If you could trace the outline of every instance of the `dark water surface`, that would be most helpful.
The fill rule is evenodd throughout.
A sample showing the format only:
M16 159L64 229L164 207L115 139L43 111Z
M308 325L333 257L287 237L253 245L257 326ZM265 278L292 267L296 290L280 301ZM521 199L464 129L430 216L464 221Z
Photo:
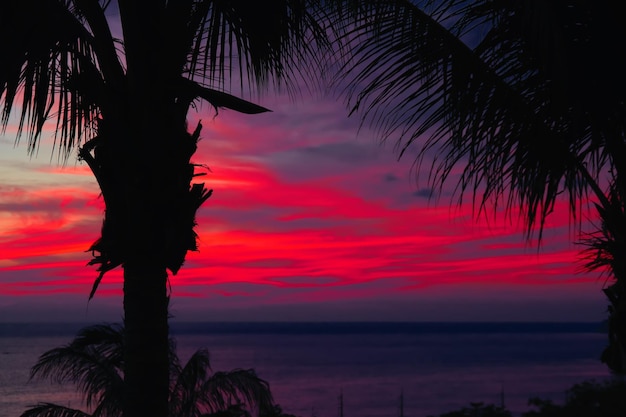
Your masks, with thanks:
M285 411L303 417L335 417L339 415L338 396L343 393L344 417L397 417L401 391L404 398L404 415L418 417L441 413L479 401L498 404L504 399L505 405L517 414L526 410L528 397L538 396L562 402L565 388L587 379L605 379L610 375L598 359L606 338L595 323L278 323L173 323L172 330L177 339L179 357L185 361L197 348L209 348L214 372L238 368L254 368L259 376L269 381L275 398ZM49 401L77 407L79 403L71 388L42 382L27 382L29 369L45 350L67 343L81 326L77 324L67 325L0 324L0 417L18 417L27 405L42 401Z

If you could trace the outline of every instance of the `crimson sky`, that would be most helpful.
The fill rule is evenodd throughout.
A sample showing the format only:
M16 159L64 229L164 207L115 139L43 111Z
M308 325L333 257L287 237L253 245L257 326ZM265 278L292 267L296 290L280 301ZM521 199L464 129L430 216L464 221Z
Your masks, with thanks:
M278 96L259 100L274 112L250 116L222 110L217 117L209 105L190 115L190 127L201 119L205 128L194 162L207 164L212 171L204 178L215 193L199 211L200 252L190 254L180 274L171 278L173 316L182 320L391 320L414 321L461 320L602 320L605 312L601 276L578 273L576 235L563 201L549 220L542 248L525 241L518 222L501 217L488 221L472 214L471 205L450 208L452 182L437 201L428 199L426 184L416 183L410 154L398 162L391 142L381 147L371 132L359 128L357 119L348 119L344 104L331 99L301 97L294 102ZM14 147L14 125L9 127L0 141L0 321L49 320L118 320L121 316L121 272L107 274L94 300L86 302L96 272L85 265L91 257L85 251L98 236L103 206L90 171L72 156L64 167L58 164L48 139L43 143L37 157L27 158L25 144Z

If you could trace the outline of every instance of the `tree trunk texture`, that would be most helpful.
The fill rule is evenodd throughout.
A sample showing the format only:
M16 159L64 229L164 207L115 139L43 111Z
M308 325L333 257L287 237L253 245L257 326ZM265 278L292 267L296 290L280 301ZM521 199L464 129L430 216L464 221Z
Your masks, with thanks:
M117 242L115 247L123 249L124 287L124 315L126 341L125 372L126 391L124 417L168 417L169 371L168 311L168 270L175 274L183 264L187 250L196 250L196 237L194 230L196 210L211 194L202 184L191 184L195 169L189 160L195 151L200 129L200 124L193 134L188 133L184 123L166 117L168 105L162 105L166 110L152 109L155 113L164 115L158 122L154 121L147 129L135 133L141 136L144 146L135 151L134 157L126 160L126 167L122 167L124 182L119 188L125 189L125 195L116 201L123 202L105 215L108 220L124 219L118 224L112 223L117 229L109 232Z
M115 105L109 108L98 127L99 140L83 153L99 180L106 206L101 238L91 248L98 253L93 262L101 265L101 273L120 265L124 268L125 386L123 417L168 417L169 375L168 308L168 270L175 275L182 265L187 251L196 249L196 236L194 232L196 210L211 194L202 184L193 184L194 166L190 160L195 151L201 127L197 126L192 135L187 131L186 114L193 97L182 97L176 87L182 70L174 52L178 45L173 42L165 8L167 2L148 0L119 0L120 19L122 24L126 62L126 71L122 94L114 96Z
M163 267L148 265L144 262L127 262L124 266L124 303L125 347L124 358L125 368L124 373L126 390L124 401L124 417L167 417L169 388L168 323L167 274Z
M95 253L91 264L99 264L100 275L94 286L93 293L104 273L121 264L124 269L125 387L123 417L167 417L169 388L168 295L168 270L175 274L183 264L187 251L196 249L195 216L197 209L212 193L201 183L193 183L194 165L189 161L195 151L201 128L197 126L193 134L188 133L184 118L168 118L166 114L185 114L167 103L155 106L153 100L151 112L143 114L143 122L128 135L124 123L112 123L100 120L97 137L81 150L81 157L88 162L100 184L106 207L101 236L90 248Z
M173 134L178 120L172 120L169 106L174 100L163 88L167 85L164 64L169 58L163 51L165 26L160 28L164 3L145 0L125 0L119 2L125 44L127 93L125 118L121 118L120 132L123 136L115 135L116 149L123 149L124 155L118 163L124 193L117 217L124 218L120 235L125 240L120 243L126 252L122 254L124 273L125 374L125 392L123 417L168 417L169 373L167 274L165 256L172 243L168 232L173 226L172 208L176 206L176 192L172 188L172 175L180 168L171 163L171 151L175 146Z

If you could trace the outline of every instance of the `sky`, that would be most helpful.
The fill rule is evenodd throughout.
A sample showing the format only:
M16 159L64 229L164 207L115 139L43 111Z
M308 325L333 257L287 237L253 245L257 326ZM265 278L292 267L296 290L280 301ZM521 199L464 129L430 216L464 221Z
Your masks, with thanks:
M211 171L203 179L215 192L198 212L199 251L191 253L178 275L170 277L173 320L190 321L596 321L605 319L606 303L601 291L605 279L597 274L581 273L575 228L568 216L566 202L561 200L547 224L542 245L524 239L523 225L502 216L487 219L473 214L471 205L451 205L454 182L448 184L439 198L430 200L426 182L415 180L414 154L417 148L399 160L392 142L381 145L374 133L348 116L344 102L320 94L292 99L272 94L257 100L273 112L257 115L243 115L223 109L218 114L208 105L189 115L190 127L201 120L204 126L195 162L209 165ZM52 153L52 139L46 138L35 156L28 157L25 142L15 147L15 123L0 138L0 321L119 321L122 316L122 276L120 268L107 274L93 300L87 298L97 272L86 263L92 258L87 249L98 236L103 216L103 203L97 185L88 168L73 155L62 165Z

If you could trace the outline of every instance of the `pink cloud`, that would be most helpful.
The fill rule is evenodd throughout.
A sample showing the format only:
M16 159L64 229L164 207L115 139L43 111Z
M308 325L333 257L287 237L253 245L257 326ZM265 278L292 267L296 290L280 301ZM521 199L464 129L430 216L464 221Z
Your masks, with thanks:
M215 119L210 113L191 117L190 129L201 116L205 127L195 161L209 165L211 171L199 178L216 191L198 213L200 252L190 254L181 272L170 280L177 306L208 299L225 301L235 306L309 304L352 300L360 303L399 299L417 302L426 296L445 297L460 288L474 288L476 300L503 287L529 295L541 294L548 288L568 288L571 296L602 299L597 275L577 275L577 248L571 246L573 235L565 201L560 202L546 226L544 248L537 251L535 242L525 243L523 225L500 215L496 222L476 215L469 205L449 209L446 191L439 203L427 202L428 191L409 181L412 160L396 162L390 148L381 149L364 131L357 139L355 123L336 116L341 105L305 104L299 112L290 110L279 99L274 113L251 118L224 111ZM94 269L85 266L91 255L84 252L98 236L104 206L94 182L87 182L88 170L83 164L75 168L35 167L39 179L63 178L66 183L34 182L19 186L7 183L0 187L0 214L2 257L0 261L0 295L23 297L65 294L86 297L97 274ZM105 276L97 297L120 297L122 274L118 269Z

